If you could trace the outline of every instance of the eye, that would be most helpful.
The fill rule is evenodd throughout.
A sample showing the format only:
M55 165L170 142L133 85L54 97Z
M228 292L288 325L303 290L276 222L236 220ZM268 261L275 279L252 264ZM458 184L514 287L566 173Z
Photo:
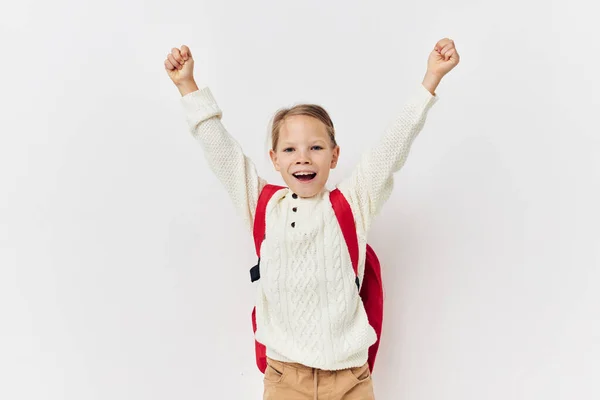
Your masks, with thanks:
M289 147L284 149L283 148L283 152L290 152L294 150L293 148Z
M323 148L322 146L316 145L311 148L317 150L322 150Z

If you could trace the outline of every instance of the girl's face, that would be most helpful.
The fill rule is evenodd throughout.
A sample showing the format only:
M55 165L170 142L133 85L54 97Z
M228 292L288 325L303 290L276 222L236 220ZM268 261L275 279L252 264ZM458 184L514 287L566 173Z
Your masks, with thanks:
M330 169L335 168L339 155L339 146L334 147L324 124L316 118L303 115L286 117L280 129L277 149L269 151L275 169L280 172L287 186L300 197L311 197L319 193L324 187L329 176Z

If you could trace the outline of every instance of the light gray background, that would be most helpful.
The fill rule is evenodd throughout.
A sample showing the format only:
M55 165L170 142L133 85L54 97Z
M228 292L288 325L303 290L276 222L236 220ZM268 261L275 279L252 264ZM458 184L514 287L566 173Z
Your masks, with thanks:
M268 160L265 144L269 119L278 108L305 101L322 104L332 115L342 149L340 165L331 176L332 185L351 171L362 151L376 141L424 75L428 53L441 37L454 38L462 62L438 86L439 98L397 179L394 193L375 223L369 240L382 259L387 296L383 341L374 376L377 399L428 400L600 399L600 177L598 113L598 29L593 11L567 1L444 2L271 1L97 1L5 2L1 7L0 220L0 398L5 400L260 399L263 379L255 365L250 320L254 291L247 270L256 262L252 242L219 182L210 174L200 148L187 129L178 94L164 70L163 61L173 46L189 45L196 60L196 77L210 86L224 112L223 122L267 179L282 184Z

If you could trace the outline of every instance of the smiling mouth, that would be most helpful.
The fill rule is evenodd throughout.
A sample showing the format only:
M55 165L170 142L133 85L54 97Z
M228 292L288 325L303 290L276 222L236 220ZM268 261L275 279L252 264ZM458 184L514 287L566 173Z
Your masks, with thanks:
M317 174L315 173L296 173L292 175L297 179L303 182L308 182L312 180L316 177Z

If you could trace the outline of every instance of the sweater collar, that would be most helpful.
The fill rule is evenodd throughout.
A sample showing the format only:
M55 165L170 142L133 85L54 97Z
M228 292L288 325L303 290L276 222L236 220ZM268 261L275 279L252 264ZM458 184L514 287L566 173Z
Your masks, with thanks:
M289 194L290 198L297 201L306 203L317 202L321 201L326 193L329 191L324 187L325 188L322 188L320 192L309 198L305 198L301 197L296 194L290 189L289 190Z

